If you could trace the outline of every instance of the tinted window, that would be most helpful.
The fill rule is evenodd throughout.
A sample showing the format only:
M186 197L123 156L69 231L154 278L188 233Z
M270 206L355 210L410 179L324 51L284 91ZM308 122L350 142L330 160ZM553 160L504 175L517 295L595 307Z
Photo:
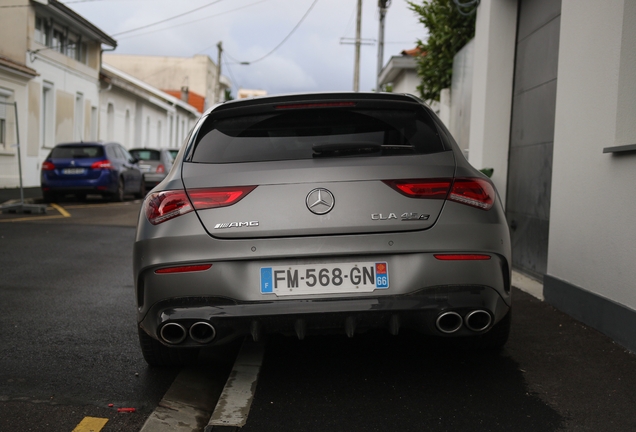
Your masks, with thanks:
M65 158L69 159L74 158L98 158L104 156L104 150L102 146L58 146L53 149L51 153L51 158Z
M138 150L131 150L130 152L136 159L150 161L160 161L160 152L156 150L148 149L140 149Z
M194 162L221 163L305 159L320 157L384 156L433 153L445 150L429 114L422 110L318 109L281 111L267 114L249 115L209 120L202 128L191 159ZM317 148L340 148L347 151L316 151Z

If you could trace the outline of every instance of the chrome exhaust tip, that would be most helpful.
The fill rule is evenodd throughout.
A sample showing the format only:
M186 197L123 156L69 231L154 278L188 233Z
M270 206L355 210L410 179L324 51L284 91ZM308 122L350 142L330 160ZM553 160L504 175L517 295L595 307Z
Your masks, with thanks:
M439 315L435 323L438 330L443 333L448 334L454 333L460 329L463 323L462 317L458 313L450 311L452 312L445 312Z
M202 322L197 322L192 325L189 330L189 334L192 340L196 342L201 344L205 344L211 342L215 338L216 334L216 330L211 324L207 322L201 321Z
M184 326L177 323L169 322L161 328L160 335L163 340L168 343L173 345L178 344L184 341L186 337L187 332Z
M491 325L492 321L492 317L487 311L483 310L476 310L467 314L465 318L466 325L469 329L473 331L478 332L485 330Z

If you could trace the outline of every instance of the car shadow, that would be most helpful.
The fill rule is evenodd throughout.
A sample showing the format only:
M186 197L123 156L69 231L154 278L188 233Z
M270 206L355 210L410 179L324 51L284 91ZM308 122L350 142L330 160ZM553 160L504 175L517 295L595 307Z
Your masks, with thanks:
M518 364L507 355L505 349L501 353L452 349L430 338L413 333L400 334L396 337L383 333L368 333L349 339L343 336L314 336L301 341L276 335L269 340L252 410L243 432L271 430L423 431L469 430L474 431L555 431L560 429L564 420L558 413L529 391Z

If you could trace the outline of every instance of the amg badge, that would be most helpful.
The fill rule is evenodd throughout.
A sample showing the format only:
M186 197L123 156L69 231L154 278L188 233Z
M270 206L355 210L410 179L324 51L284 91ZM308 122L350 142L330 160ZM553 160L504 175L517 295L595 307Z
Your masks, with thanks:
M223 223L219 223L214 226L214 229L237 228L250 227L254 227L259 226L259 222L257 221L251 221L247 222L239 222Z

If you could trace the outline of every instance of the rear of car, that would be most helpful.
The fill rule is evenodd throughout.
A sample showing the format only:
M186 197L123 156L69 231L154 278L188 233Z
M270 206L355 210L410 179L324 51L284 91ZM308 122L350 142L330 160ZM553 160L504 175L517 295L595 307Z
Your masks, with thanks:
M344 93L285 96L224 103L207 112L195 126L165 183L146 198L137 229L134 262L140 339L146 360L151 364L174 364L194 353L191 348L223 343L249 333L256 339L266 332L291 333L303 339L306 334L339 332L351 336L366 329L383 328L396 335L402 328L412 328L428 334L456 338L486 347L500 347L506 342L510 321L510 239L502 207L491 182L467 163L446 129L426 105L405 95Z
M134 148L130 150L132 156L139 160L139 168L143 174L145 183L147 188L152 188L158 184L164 179L171 168L174 158L171 152L167 149Z
M125 194L132 193L140 197L145 195L141 174L135 161L121 145L114 143L81 142L75 143L58 144L51 151L41 166L41 188L45 202L49 202L66 195L73 194L80 198L85 198L87 194L96 194L122 201Z

